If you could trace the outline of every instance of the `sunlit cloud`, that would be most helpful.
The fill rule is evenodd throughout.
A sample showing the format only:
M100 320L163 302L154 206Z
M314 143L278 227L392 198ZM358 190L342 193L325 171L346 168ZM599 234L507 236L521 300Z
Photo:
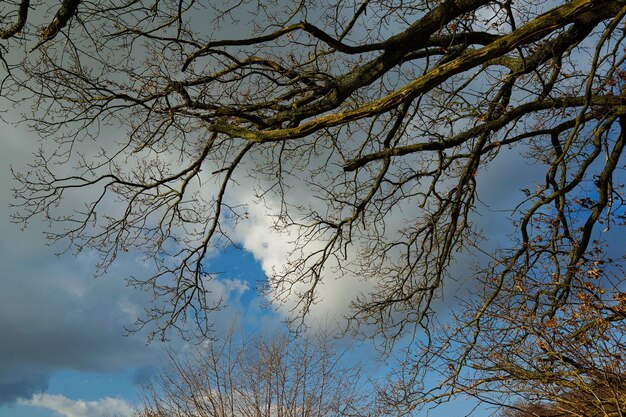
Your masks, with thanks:
M40 394L36 394L29 400L21 399L17 402L21 405L44 408L51 410L64 417L129 417L133 414L134 409L129 403L122 399L106 397L95 401L73 400L62 395Z

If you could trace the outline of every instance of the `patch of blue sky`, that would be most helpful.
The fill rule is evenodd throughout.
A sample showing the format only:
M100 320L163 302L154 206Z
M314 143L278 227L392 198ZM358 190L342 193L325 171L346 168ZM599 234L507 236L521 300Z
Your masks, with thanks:
M143 368L130 368L119 372L112 373L90 372L85 372L70 370L60 370L51 375L49 383L49 387L46 393L53 395L62 395L73 398L89 401L93 401L98 400L104 397L119 398L133 404L138 403L140 399L137 382L146 382L145 377L138 381L137 374L144 373Z
M34 407L26 405L14 404L15 405L0 406L0 416L5 417L59 417L59 414L51 410L46 409L38 407Z
M218 254L206 261L208 271L218 279L223 280L234 280L246 284L247 288L242 288L239 294L238 301L244 309L253 308L258 308L259 296L257 289L262 285L265 280L265 275L259 263L250 252L239 249L233 246L229 246L218 251Z

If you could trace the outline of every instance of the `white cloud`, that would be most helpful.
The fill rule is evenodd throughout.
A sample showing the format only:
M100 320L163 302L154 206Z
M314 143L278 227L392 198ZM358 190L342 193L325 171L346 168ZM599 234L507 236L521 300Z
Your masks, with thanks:
M280 203L267 196L261 205L250 197L255 193L245 186L233 187L233 192L230 197L234 200L234 204L247 205L248 218L240 222L230 230L231 237L253 255L270 281L277 274L282 274L288 264L301 257L309 255L323 248L327 242L321 237L309 243L303 252L293 252L297 247L297 233L296 228L279 229L275 227L276 216L279 212ZM307 324L333 327L338 323L343 323L343 318L350 312L349 306L356 296L369 293L376 283L363 281L357 274L341 273L335 269L336 263L331 258L327 263L323 280L316 286L317 298L308 315ZM306 283L297 283L291 287L289 295L285 297L280 291L268 294L269 300L283 317L289 317L298 312L299 293L308 290L310 285ZM313 205L321 205L321 202L309 196L296 192L295 200ZM354 250L348 253L346 263L352 262L357 254ZM273 299L273 295L279 298L279 302Z
M18 403L22 405L45 408L52 410L64 417L123 417L129 417L133 414L134 409L129 403L122 399L106 397L95 401L73 400L62 395L40 394L36 394L29 400L20 399Z

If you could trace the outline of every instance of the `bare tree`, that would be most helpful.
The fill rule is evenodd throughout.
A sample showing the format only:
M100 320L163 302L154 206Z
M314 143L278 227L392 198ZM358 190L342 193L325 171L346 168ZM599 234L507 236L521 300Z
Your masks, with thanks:
M32 40L25 31L28 31L33 25L27 25L31 8L45 8L44 2L27 0L6 0L0 7L0 40ZM34 50L47 41L53 40L58 33L64 28L75 15L79 4L81 0L63 0L57 6L56 11L46 24L39 24L39 42L32 47ZM2 54L10 52L5 44L0 43L0 58L4 64L7 71L11 67Z
M3 14L24 33L23 38L8 37L6 51L21 45L37 48L15 66L3 90L6 97L28 102L34 110L28 121L47 141L28 173L18 173L16 221L24 224L39 215L57 225L50 236L78 250L100 250L104 269L123 252L139 247L159 268L154 276L133 278L133 284L150 288L161 301L143 320L154 321L160 334L186 320L196 320L202 329L210 324L210 312L221 305L208 294L212 275L204 260L213 248L237 243L233 233L247 221L253 203L266 207L275 228L291 241L292 250L284 264L267 273L267 292L278 301L296 300L295 317L307 316L326 279L364 279L373 288L350 299L353 324L376 330L390 342L422 328L428 337L416 341L409 363L388 403L407 412L421 402L441 401L461 392L480 396L481 387L506 388L507 381L523 381L530 371L553 365L572 369L564 357L587 367L571 354L585 351L564 342L605 328L611 342L595 348L624 350L618 331L623 327L621 257L606 258L594 240L598 228L619 228L625 223L620 171L626 135L624 27L626 0L516 1L464 0L386 2L303 0L298 2L240 1L216 5L187 0L78 2L50 37L30 20L24 23L23 8L3 6ZM518 231L507 246L496 250L483 240L475 216L481 181L493 162L519 153L542 174L539 182L529 181L508 212ZM438 329L432 306L449 277L455 253L471 250L488 259L475 275L478 291L453 313L456 322ZM584 303L581 298L601 299L593 320L583 315L567 321ZM442 383L431 391L423 387L423 371L441 369Z
M390 383L382 398L389 408L407 413L433 407L453 396L474 397L484 404L498 405L505 408L503 415L510 417L535 416L622 416L626 411L626 296L623 291L624 273L612 259L607 259L602 249L597 246L581 270L572 275L571 298L554 312L552 298L557 276L550 272L551 282L532 274L516 274L513 282L501 289L500 276L494 272L495 266L489 271L482 271L484 281L474 297L469 297L458 309L454 318L425 338L414 342L400 368L390 375ZM426 384L426 373L436 369L437 378Z
M504 291L494 304L499 306L499 311L494 308L485 312L485 323L493 333L499 333L499 339L478 337L479 348L471 354L473 366L485 384L473 381L473 392L479 396L493 396L494 392L531 404L543 403L555 415L618 416L626 412L626 349L625 341L626 295L623 291L623 270L615 276L607 275L605 265L610 270L612 266L595 259L581 273L574 276L571 287L572 299L555 313L551 313L551 306L545 302L537 302L537 282L526 277L518 279L518 287L513 291ZM544 284L542 293L549 294L551 288ZM501 302L509 306L506 310Z
M509 417L520 417L541 416L545 417L566 416L594 416L603 417L622 416L626 407L626 394L623 383L619 385L604 386L598 385L585 386L584 389L576 388L559 397L552 399L552 402L545 402L545 397L541 403L519 403L508 408L502 415Z
M184 360L170 354L170 367L163 370L145 390L145 405L137 414L141 417L179 416L200 417L278 417L301 416L305 417L360 416L374 416L373 387L361 378L358 368L346 365L346 359L326 337L307 336L295 339L282 332L268 338L256 337L242 341L235 341L231 332L226 338L208 343L205 347L198 346Z

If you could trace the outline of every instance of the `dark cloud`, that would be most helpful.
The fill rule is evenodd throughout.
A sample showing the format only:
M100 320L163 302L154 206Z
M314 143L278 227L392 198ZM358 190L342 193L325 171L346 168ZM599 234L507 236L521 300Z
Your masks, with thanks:
M4 381L0 372L0 405L8 403L11 404L18 398L30 398L34 394L40 393L46 391L48 387L48 375L43 373L36 373L30 374L28 372L24 372L18 375ZM0 352L0 357L2 356L3 352Z
M7 180L0 182L0 277L0 405L13 403L19 398L30 399L34 393L45 392L50 376L61 370L110 373L136 371L134 382L146 382L155 366L159 364L162 351L158 344L146 345L147 333L125 336L125 327L131 326L153 302L150 295L126 286L125 278L132 274L150 276L150 270L138 254L126 253L103 277L93 278L98 258L96 254L86 251L76 256L71 253L56 257L55 252L64 248L47 246L44 233L49 225L35 219L25 232L10 222L11 182ZM0 169L4 178L11 178L10 166L18 170L27 169L31 150L38 146L35 139L13 127L1 126L0 139L5 146L0 154ZM225 281L216 283L213 293L227 301L231 293L240 297L241 281ZM231 308L215 319L226 327L230 324L234 313ZM180 343L173 332L168 346L173 349Z
M87 253L76 256L69 254L58 257L53 254L57 248L47 246L43 232L48 225L35 221L28 230L22 231L15 225L10 223L10 166L23 170L29 158L29 149L36 149L35 140L7 126L0 135L5 146L0 161L4 181L0 183L0 265L0 380L0 405L12 403L18 398L30 398L34 394L46 390L50 375L61 369L95 372L112 372L148 366L156 361L159 350L157 346L145 346L146 334L140 334L129 337L124 337L124 326L130 325L150 301L146 295L126 287L124 277L129 274L125 271L142 269L143 265L130 256L103 277L94 279L93 274L97 258Z
M145 345L145 335L124 336L124 326L131 324L144 301L143 294L132 294L120 279L90 279L88 268L80 265L80 260L69 257L63 257L56 260L40 258L31 265L24 265L19 262L11 264L7 259L0 259L3 263L11 265L7 274L0 277L0 393L0 403L12 402L19 397L28 398L34 393L45 390L49 375L59 369L70 369L82 371L113 372L129 368L145 366L155 360L158 348Z

